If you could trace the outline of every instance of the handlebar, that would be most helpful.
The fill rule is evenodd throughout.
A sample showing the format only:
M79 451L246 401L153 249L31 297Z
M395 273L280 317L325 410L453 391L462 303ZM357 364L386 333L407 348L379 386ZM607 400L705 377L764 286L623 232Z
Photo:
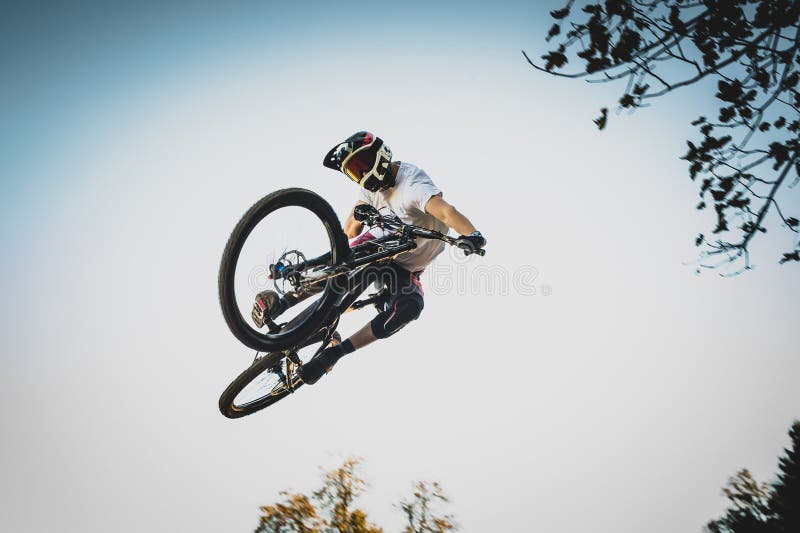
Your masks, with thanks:
M462 242L458 239L434 230L404 223L398 219L380 215L373 207L372 211L365 209L358 213L356 219L370 226L380 226L399 231L404 237L417 237L438 240L459 248L464 251L465 255L474 255L484 256L486 252L483 248L475 249L468 243ZM316 258L306 259L296 264L285 264L279 260L276 264L269 265L270 279L277 280L283 279L298 280L301 272L309 268L326 265L330 259L332 253L328 252ZM401 253L415 248L416 244L412 241L403 245L396 249L396 253ZM356 247L366 246L363 244Z
M451 237L447 235L437 231L404 223L394 218L380 215L376 211L363 221L370 225L380 225L399 230L413 237L417 237L429 239L440 240L452 246L456 246L465 252L466 255L476 254L474 255L484 256L486 252L485 249L475 249L471 246L460 243L458 238Z

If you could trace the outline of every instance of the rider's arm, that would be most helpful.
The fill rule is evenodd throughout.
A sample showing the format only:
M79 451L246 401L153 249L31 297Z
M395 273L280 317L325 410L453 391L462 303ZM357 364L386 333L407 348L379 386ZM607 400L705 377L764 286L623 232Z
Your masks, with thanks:
M469 235L477 231L474 225L461 213L452 205L447 202L439 195L430 197L424 209L430 214L457 232L462 235Z
M346 221L343 228L345 233L350 240L358 236L361 232L363 228L363 224L355 220L352 209ZM365 204L367 202L359 201L355 205Z

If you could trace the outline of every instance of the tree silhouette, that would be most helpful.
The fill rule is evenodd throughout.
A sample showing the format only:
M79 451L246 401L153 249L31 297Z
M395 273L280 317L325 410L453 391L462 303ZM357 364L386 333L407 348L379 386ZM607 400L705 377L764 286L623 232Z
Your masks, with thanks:
M406 516L407 524L402 533L444 533L457 530L452 514L439 516L436 510L437 504L450 502L438 483L417 482L415 486L412 499L400 501L399 506Z
M261 516L256 533L382 533L382 529L370 523L364 510L356 507L356 501L366 490L367 484L359 472L361 459L350 457L341 466L323 474L322 486L309 497L303 494L284 492L280 493L282 501L261 507ZM412 499L399 503L409 522L404 532L428 532L443 533L457 530L453 518L449 515L439 515L435 509L435 503L448 501L438 483L420 482L415 485L415 490Z
M800 529L800 421L795 421L789 433L792 443L785 456L780 459L778 480L771 485L757 482L746 469L740 471L729 480L723 492L730 504L726 512L723 516L708 523L705 530L709 533L797 533Z
M778 480L774 485L774 491L771 502L771 508L774 518L774 530L780 533L800 532L800 420L793 425L789 433L791 440L791 447L785 450L786 455L780 459Z
M800 262L800 220L781 209L779 199L785 201L800 180L800 70L800 3L796 0L608 0L583 6L580 17L571 18L574 0L569 0L564 8L549 13L555 20L545 40L560 39L557 47L541 57L545 65L538 65L523 51L524 56L534 68L558 76L605 82L623 79L627 85L618 103L618 111L643 107L655 98L707 79L716 80L715 96L720 103L719 109L690 123L698 129L700 139L687 141L688 151L682 158L689 163L689 177L698 183L700 199L696 209L714 208L716 221L710 238L701 232L694 241L701 248L699 268L728 267L727 276L751 268L749 246L754 237L767 231L767 214L772 212L792 236L792 243L779 262ZM582 69L574 73L559 72L571 60L584 63ZM594 120L600 130L608 124L608 108L601 109L601 116Z

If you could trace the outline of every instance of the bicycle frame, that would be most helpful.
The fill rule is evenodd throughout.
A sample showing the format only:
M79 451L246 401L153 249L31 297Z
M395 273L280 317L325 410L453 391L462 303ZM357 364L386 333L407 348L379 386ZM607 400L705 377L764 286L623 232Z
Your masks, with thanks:
M328 330L318 353L327 347L335 332L342 314L377 302L377 298L357 301L366 290L363 286L355 287L352 282L356 274L366 267L386 261L417 248L416 238L440 240L451 245L458 245L458 240L440 232L417 226L405 224L396 219L375 214L365 220L370 227L376 226L392 230L393 233L353 246L349 257L339 265L326 266L331 257L329 253L292 265L270 265L269 269L273 279L288 279L297 290L308 290L313 286L340 276L348 276L347 282L330 315L330 320L320 328ZM312 278L303 279L302 276L307 270L325 266ZM485 251L480 249L468 252L483 256ZM295 348L285 350L289 359ZM270 328L278 328L277 324L271 323Z
M395 233L362 243L353 247L349 258L339 265L333 265L330 270L322 270L318 276L306 281L306 288L312 284L316 284L327 279L345 274L365 266L382 261L417 248L415 238L440 240L450 245L458 245L458 239L449 236L440 232L417 226L405 224L393 218L378 215L369 219L369 225L392 229ZM301 274L307 270L326 265L330 258L330 252L315 258L306 260L295 265L269 265L270 274L273 279L288 279L298 289L302 283ZM377 246L379 251L364 255L359 255L360 251ZM483 249L468 251L482 256L486 253Z

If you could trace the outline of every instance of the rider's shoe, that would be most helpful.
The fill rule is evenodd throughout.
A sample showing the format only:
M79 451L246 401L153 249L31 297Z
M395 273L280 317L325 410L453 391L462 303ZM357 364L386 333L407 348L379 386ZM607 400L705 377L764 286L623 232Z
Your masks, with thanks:
M277 293L269 290L265 290L258 294L255 299L251 313L251 317L253 321L258 328L263 328L266 318L274 319L284 311L281 299Z
M299 374L304 383L311 385L316 383L323 376L330 371L339 359L348 354L353 352L354 348L349 339L341 343L338 342L339 338L335 338L331 345L299 368Z
M314 357L309 361L301 366L299 370L299 375L305 384L313 385L327 373L332 369L339 357L334 357L329 348Z

